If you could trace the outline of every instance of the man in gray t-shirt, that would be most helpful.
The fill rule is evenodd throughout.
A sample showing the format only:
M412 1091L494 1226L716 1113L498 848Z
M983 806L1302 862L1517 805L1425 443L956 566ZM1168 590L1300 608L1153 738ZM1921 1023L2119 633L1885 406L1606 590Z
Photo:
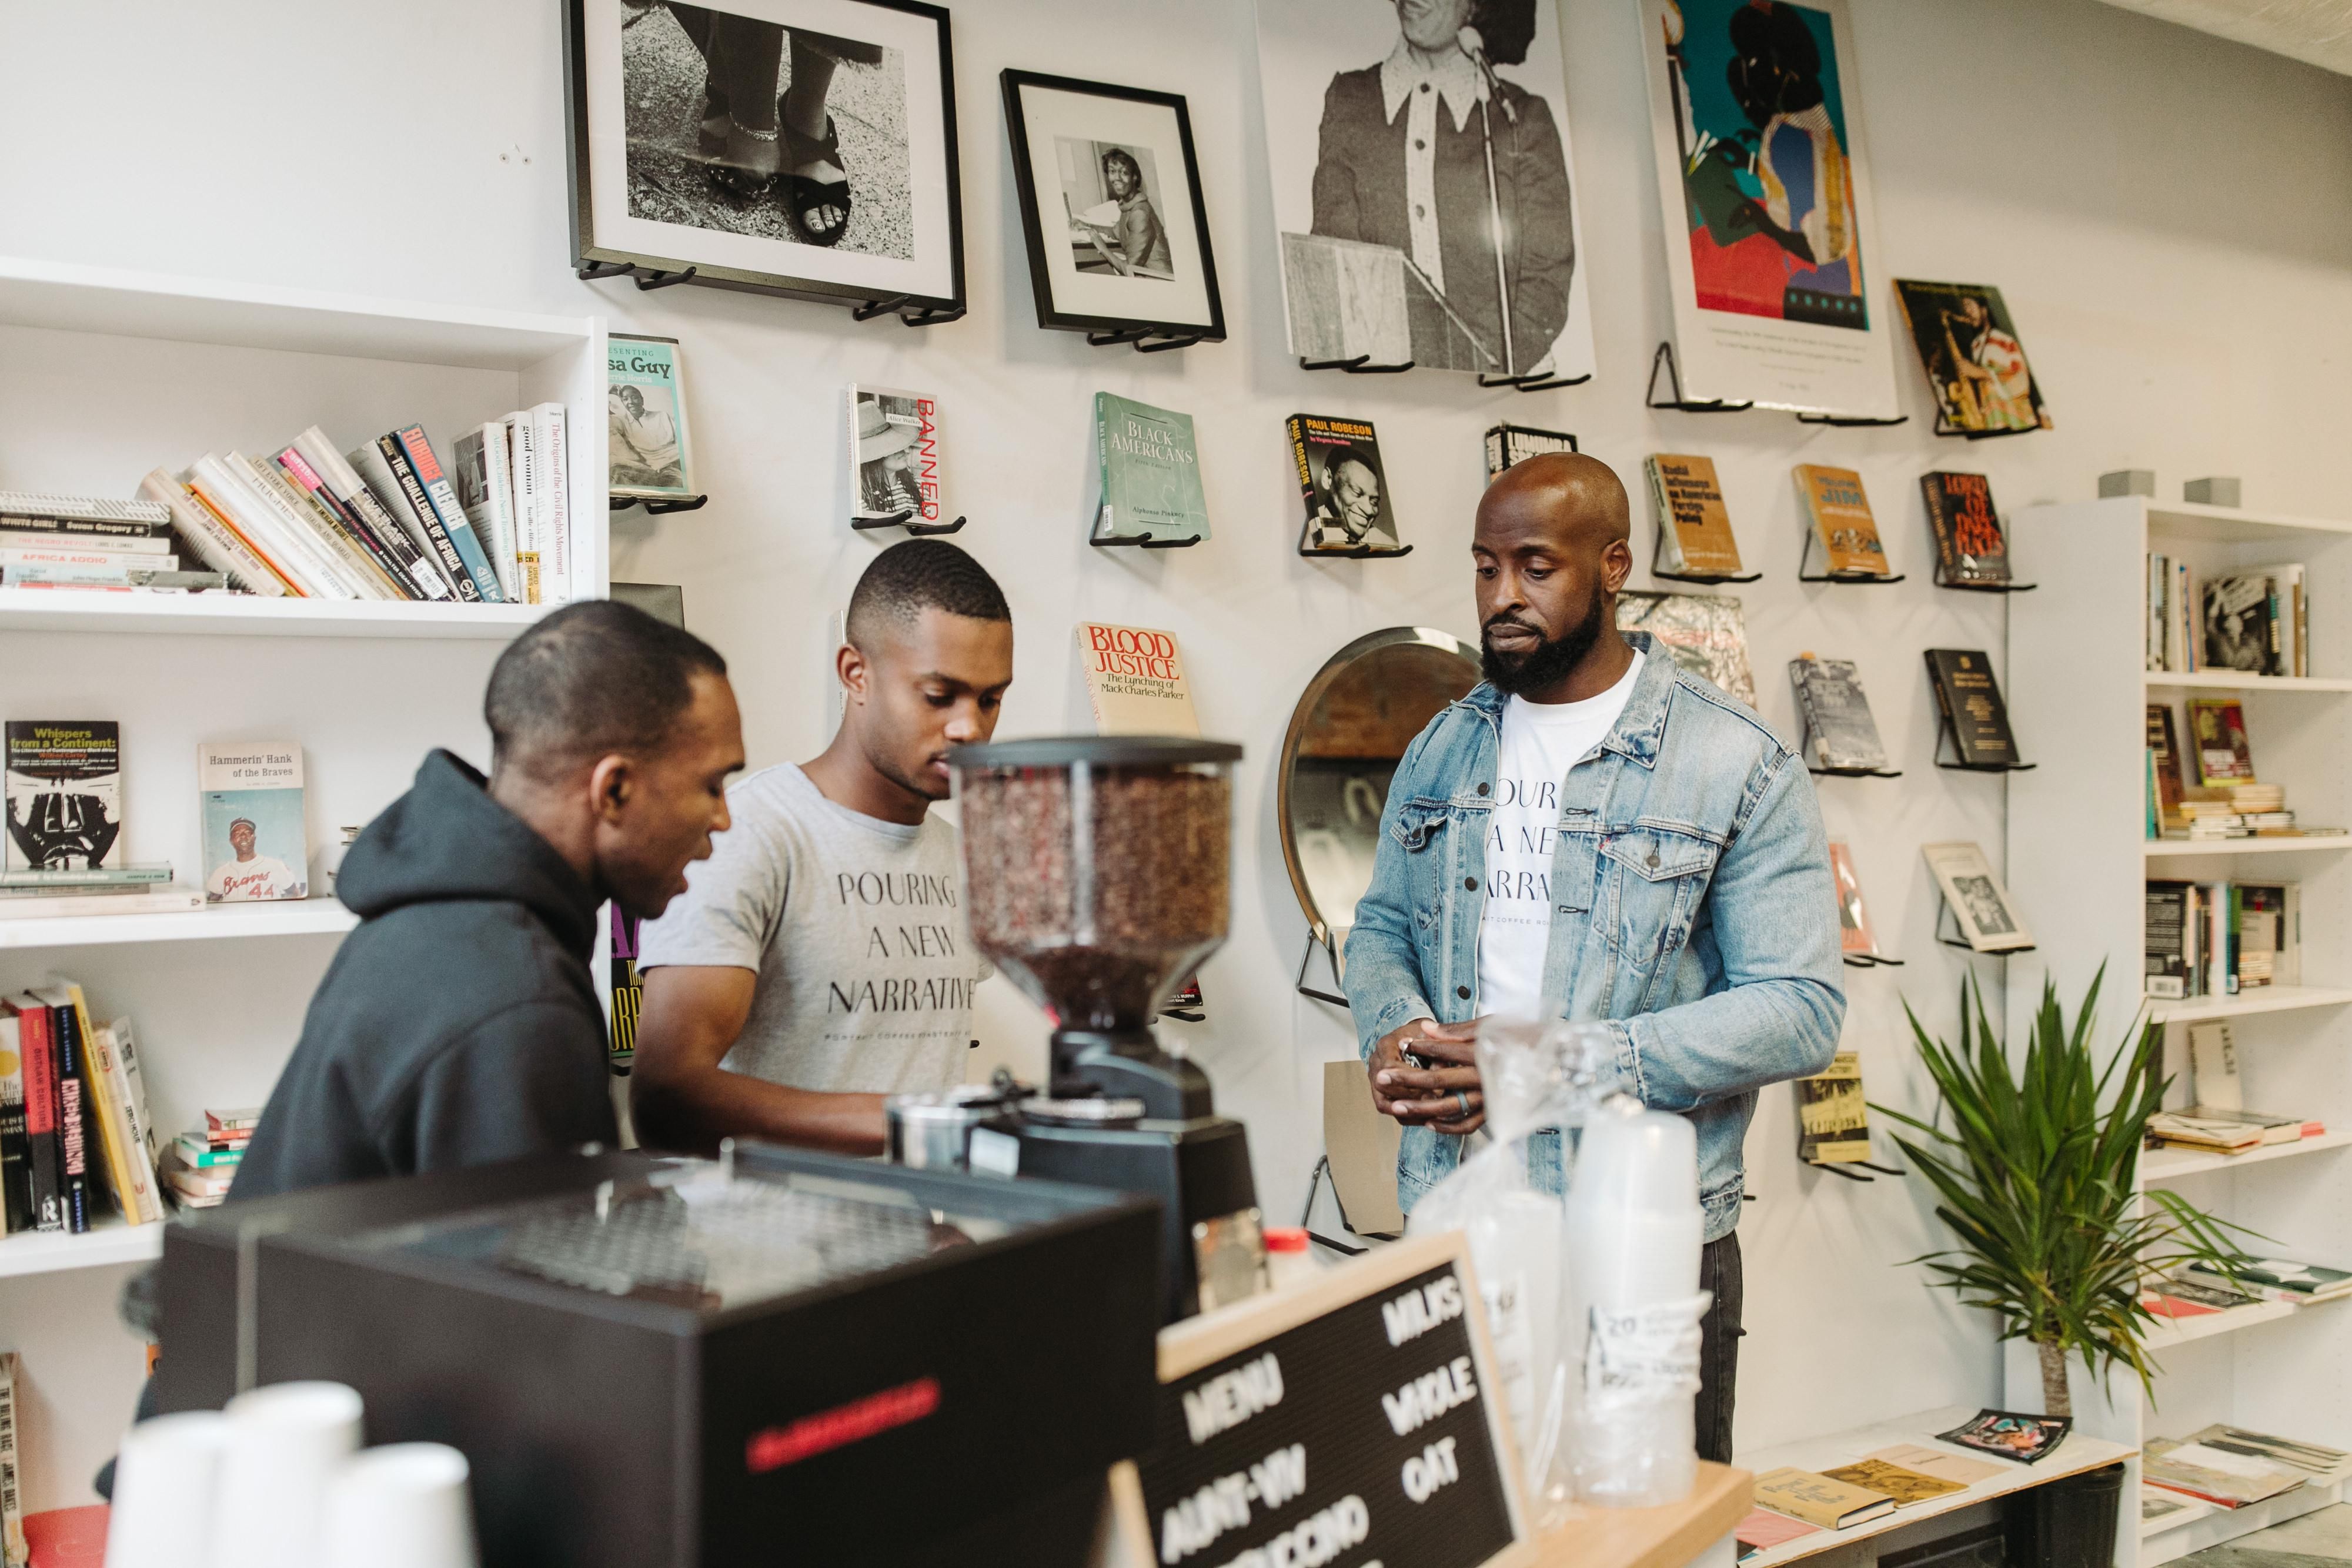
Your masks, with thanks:
M853 592L836 668L847 696L842 727L824 753L804 765L768 768L727 792L734 823L663 917L643 925L638 965L645 982L632 1081L632 1114L639 1138L651 1147L707 1151L726 1136L750 1136L866 1155L881 1151L886 1093L946 1087L963 1080L974 985L990 971L966 932L955 831L928 810L950 793L947 749L991 737L1012 673L1011 613L997 585L971 557L945 540L916 539L877 556Z

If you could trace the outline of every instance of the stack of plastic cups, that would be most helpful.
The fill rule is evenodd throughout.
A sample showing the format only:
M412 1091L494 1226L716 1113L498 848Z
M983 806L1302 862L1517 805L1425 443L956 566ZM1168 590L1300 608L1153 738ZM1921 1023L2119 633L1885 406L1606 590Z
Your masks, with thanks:
M233 1398L225 1408L227 1432L205 1561L210 1568L318 1568L320 1530L328 1489L337 1471L361 1447L362 1405L359 1394L344 1385L324 1382L288 1382L255 1389Z
M334 1478L325 1503L320 1563L324 1568L479 1568L467 1490L469 1467L462 1452L439 1443L403 1443L370 1448L346 1462Z
M228 1439L229 1419L219 1412L203 1411L171 1415L142 1421L126 1437L119 1451L107 1540L106 1568L184 1568L203 1563L211 1531L223 1453Z
M1695 1130L1688 1120L1619 1099L1597 1110L1585 1127L1566 1207L1565 1349L1580 1369L1580 1396L1570 1422L1570 1462L1580 1500L1606 1506L1645 1507L1674 1502L1687 1495L1696 1482L1694 1409L1699 1319L1706 1302L1697 1289L1703 1221L1698 1203Z

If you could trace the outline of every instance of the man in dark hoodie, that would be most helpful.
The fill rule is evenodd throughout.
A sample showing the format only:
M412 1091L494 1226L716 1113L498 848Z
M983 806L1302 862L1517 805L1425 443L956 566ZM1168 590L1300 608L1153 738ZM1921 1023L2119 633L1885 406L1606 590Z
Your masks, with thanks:
M598 909L607 900L650 920L687 886L684 872L730 824L724 781L745 765L738 711L719 654L690 634L617 602L596 600L556 610L518 638L495 664L484 703L494 747L489 779L443 749L427 756L410 790L375 820L351 848L338 874L338 895L361 916L310 1002L302 1035L270 1098L230 1192L233 1201L348 1181L485 1164L618 1138L606 1063L605 1024L589 965Z

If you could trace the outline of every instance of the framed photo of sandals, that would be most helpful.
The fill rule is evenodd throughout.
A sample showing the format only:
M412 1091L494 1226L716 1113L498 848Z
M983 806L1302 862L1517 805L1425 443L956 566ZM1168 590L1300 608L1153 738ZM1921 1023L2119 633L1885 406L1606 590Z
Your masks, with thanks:
M643 286L662 278L893 311L916 323L961 316L965 294L949 12L921 0L728 0L706 6L678 0L567 0L568 141L573 188L572 255L583 277L632 272Z
M1137 343L1147 350L1223 339L1226 334L1186 101L1181 95L1006 69L1002 78L1012 155L1040 326Z

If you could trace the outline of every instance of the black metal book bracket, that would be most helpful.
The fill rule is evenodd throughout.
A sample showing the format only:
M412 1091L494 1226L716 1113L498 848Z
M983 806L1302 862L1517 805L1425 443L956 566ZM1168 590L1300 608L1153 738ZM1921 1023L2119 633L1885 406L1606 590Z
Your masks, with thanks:
M1306 559L1396 559L1412 553L1414 547L1409 544L1391 549L1361 544L1346 548L1308 548L1302 546L1298 553Z
M583 281L592 281L625 277L631 277L640 290L651 290L692 281L698 276L698 268L691 265L678 271L666 272L622 262L590 262L577 267L576 276Z
M707 495L698 495L690 497L672 499L613 496L608 497L609 511L617 513L634 507L641 507L650 515L656 516L697 510L707 505L709 498Z
M1372 364L1368 353L1345 360L1310 361L1302 357L1298 362L1302 371L1337 371L1359 374L1387 374L1401 373L1415 367L1412 360L1392 364Z
M916 310L908 308L914 296L909 293L867 300L851 310L853 320L865 321L885 314L895 314L902 324L908 327L919 327L951 322L961 319L967 311L963 305L949 307L928 306Z
M1658 410L1671 410L1699 413L1740 412L1753 409L1753 401L1702 400L1696 401L1685 398L1671 341L1661 341L1654 355L1645 394L1646 407ZM1665 370L1672 393L1671 401L1660 402L1657 397L1657 380L1661 365Z
M916 508L908 507L888 514L851 516L851 526L855 530L866 531L899 526L910 536L924 537L951 534L961 530L968 520L960 515L952 523L943 524L919 523L912 520L917 514Z
M1186 548L1202 543L1202 536L1197 534L1178 538L1158 538L1146 534L1129 535L1094 535L1089 537L1087 543L1098 548L1133 547L1150 549L1164 549Z
M2039 584L2007 580L1957 580L1948 577L1939 555L1934 571L1934 583L1938 587L1960 591L1998 593L2011 593L2033 591Z
M1948 899L1942 899L1939 886L1939 912L1937 926L1937 939L1944 945L1993 957L2005 957L2014 954L2035 951L2034 944L2029 943L2015 947L1998 949L1980 949L1966 939L1960 924Z
M1151 327L1138 327L1110 331L1087 333L1086 340L1089 345L1098 347L1115 347L1124 344L1132 345L1137 351L1147 353L1165 351L1193 346L1205 340L1206 332L1173 333Z
M1903 967L1904 960L1874 953L1862 953L1847 952L1843 955L1843 963L1848 967L1862 968L1883 967Z
M1873 1183L1875 1176L1860 1174L1862 1170L1874 1172L1881 1176L1902 1177L1908 1176L1906 1171L1865 1161L1850 1161L1839 1162L1808 1161L1812 1167L1855 1182Z
M1808 526L1798 580L1809 582L1874 585L1899 583L1905 580L1905 574L1851 570L1831 571L1816 570L1815 562L1822 549L1819 528Z
M1349 1220L1328 1155L1319 1157L1311 1176L1301 1221L1301 1228L1307 1228L1318 1186L1328 1181L1330 1186L1334 1206L1350 1234L1358 1234ZM1308 1228L1307 1233L1312 1240L1336 1252L1348 1256L1360 1256L1370 1249L1353 1245L1322 1235Z
M1969 762L1960 759L1963 755L1950 718L1947 716L1939 721L1936 765L1944 769L1996 773L2033 770L2039 765L2013 760L2002 762Z
M1592 380L1592 372L1575 377L1539 374L1520 376L1490 377L1481 372L1476 381L1480 388L1515 390L1521 392L1531 392L1581 385Z
M1887 768L1883 765L1871 767L1818 765L1810 760L1815 754L1813 727L1804 719L1801 706L1800 721L1801 734L1801 751L1808 759L1809 771L1816 775L1852 777L1899 778L1902 770Z
M1654 564L1650 574L1656 579L1703 585L1737 584L1760 580L1763 574L1759 572L1738 574L1713 572L1670 572L1655 564L1664 555L1666 524L1661 520L1654 545Z
M1342 984L1337 955L1328 929L1318 924L1309 929L1295 983L1297 993L1311 998L1344 1008L1349 1005L1345 996L1312 988L1307 984L1306 975L1314 950L1319 946L1325 952L1333 987Z
M2041 427L2036 425L2021 428L2004 428L1983 430L1972 430L1951 424L1939 406L1937 422L1932 434L1940 436L1961 437L1972 440L2025 434Z
M1843 428L1854 427L1889 427L1907 423L1909 415L1899 415L1890 418L1816 413L1801 413L1795 415L1801 423Z

